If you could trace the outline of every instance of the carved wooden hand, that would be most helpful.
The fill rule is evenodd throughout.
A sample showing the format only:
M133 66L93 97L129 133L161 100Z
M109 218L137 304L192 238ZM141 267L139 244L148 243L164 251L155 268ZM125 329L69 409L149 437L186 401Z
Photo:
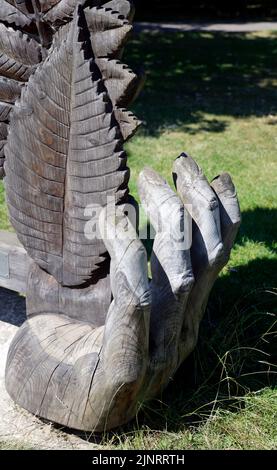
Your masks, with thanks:
M179 197L174 193L163 179L152 170L146 168L139 177L139 194L156 232L151 260L152 281L148 280L147 258L142 244L124 211L128 196L128 171L123 144L136 130L139 121L124 108L136 95L141 85L139 78L126 66L118 60L130 28L131 6L128 0L91 1L91 7L83 9L78 0L40 0L40 10L33 8L31 17L29 7L38 2L6 0L5 5L10 22L29 30L35 18L39 35L34 40L0 24L0 95L7 97L3 107L5 119L0 127L0 159L5 154L5 186L10 218L20 240L33 261L29 273L26 298L28 320L21 326L10 346L6 370L6 387L14 401L34 414L69 427L91 431L103 431L125 423L134 416L141 401L152 398L164 387L179 365L189 354L196 344L199 326L213 282L228 259L240 219L239 207L233 185L228 175L222 175L209 184L194 161L186 155L181 155L174 164L173 175ZM86 236L87 210L96 203L102 209L99 224L102 237L90 239ZM113 197L117 217L111 217L109 197ZM53 35L53 43L49 51L44 47L48 34ZM14 106L14 101L21 93L21 97Z
M190 353L196 345L199 325L203 315L210 291L219 272L227 262L240 221L240 213L235 190L229 175L224 174L214 179L210 186L194 160L183 154L174 163L174 177L180 199L160 176L150 169L146 169L140 174L139 183L140 195L156 231L151 262L152 282L148 281L147 258L145 250L120 205L115 219L104 211L100 223L105 243L111 257L110 276L112 298L104 324L100 326L99 307L109 304L109 290L100 285L98 292L87 288L74 290L59 286L56 280L36 265L31 269L27 296L27 304L30 318L20 329L13 341L8 359L6 381L8 391L17 403L38 415L70 427L92 431L102 431L122 424L134 417L140 402L154 396L167 384L179 365ZM173 235L178 232L179 227L189 225L189 215L193 218L192 247L189 239L177 240ZM185 229L182 233L188 238L190 232ZM171 214L177 215L174 223ZM80 321L83 315L88 321Z

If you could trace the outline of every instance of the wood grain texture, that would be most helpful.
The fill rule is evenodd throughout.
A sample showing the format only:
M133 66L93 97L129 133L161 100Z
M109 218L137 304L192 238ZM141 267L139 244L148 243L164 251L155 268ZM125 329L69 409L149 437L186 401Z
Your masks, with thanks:
M114 60L106 58L97 58L96 62L98 66L101 71L108 93L115 107L116 106L123 107L125 108L133 101L134 97L137 93L137 89L139 85L139 79L137 75L126 65L117 60Z
M100 57L118 58L127 40L132 29L130 22L117 12L103 7L95 7L91 8L86 8L85 13L89 29L91 33L91 43L95 56Z
M184 316L190 292L194 283L194 278L190 254L190 241L189 218L180 199L163 178L150 168L145 168L139 175L138 184L140 199L156 233L151 256L151 265L152 281L151 285L152 301L150 327L150 340L151 348L146 382L147 396L154 396L167 385L177 368L179 357L179 345ZM181 231L184 226L185 230Z
M7 135L8 131L8 127L6 123L0 122L0 142L2 142L6 140Z
M5 146L8 131L8 127L6 123L2 122L0 122L0 177L1 179L4 175L4 144Z
M14 104L15 100L19 98L22 88L22 83L16 81L5 77L0 77L0 178L3 178L4 174L4 159L5 161L4 149L8 132L8 125L10 113L12 109L12 105Z
M197 342L200 323L205 312L210 292L219 273L228 262L233 244L241 222L240 210L235 188L229 175L224 174L217 177L209 184L202 170L190 156L184 153L176 159L173 168L173 175L175 184L180 197L193 220L193 225L191 253L195 283L190 293L184 317L179 344L179 364L191 353Z
M93 432L107 430L128 421L135 415L147 365L148 349L149 309L150 296L147 274L147 257L141 242L126 235L125 226L123 222L119 237L111 240L107 244L112 260L111 270L114 299L110 306L105 326L95 328L93 324L75 320L64 315L51 313L47 310L31 316L21 327L14 338L8 355L6 371L6 386L9 393L16 402L34 414L70 427ZM53 291L46 286L45 290L39 288L36 293L43 306ZM36 275L34 271L29 280L35 290Z
M81 288L72 288L61 286L54 277L42 270L36 263L32 262L28 275L26 298L27 316L31 316L42 314L49 312L65 315L75 320L85 322L91 324L95 327L104 326L106 317L112 298L109 275L104 275L97 282Z
M43 21L50 23L53 25L59 25L66 22L70 21L73 17L75 7L79 4L83 5L86 0L61 0L58 2L54 1L51 8L43 15Z
M39 0L40 7L40 11L42 12L46 12L47 11L51 8L58 4L61 0Z
M27 81L30 76L34 71L41 58L41 49L39 44L25 34L7 27L0 23L0 75L20 81L24 82Z
M117 201L123 200L127 193L127 184L129 175L119 127L114 117L112 105L104 87L100 72L93 58L84 16L79 15L75 18L68 41L55 50L30 79L27 87L22 93L20 105L15 107L11 124L6 152L8 159L5 169L6 175L6 194L12 222L18 233L19 238L32 258L44 269L55 276L58 281L65 285L78 285L88 280L104 258L105 248L101 240L87 241L83 230L88 219L83 213L88 204L98 204L103 207L107 202L107 195L114 195ZM57 234L54 240L49 236L53 233Z
M227 261L240 221L240 213L235 190L229 175L223 174L212 181L212 188L202 176L201 170L189 156L181 155L174 165L174 177L181 200L162 178L150 169L145 169L139 177L139 190L142 201L147 207L150 220L156 231L151 263L152 281L149 286L146 254L131 222L125 217L125 205L118 205L115 215L109 206L101 214L99 224L101 234L111 258L110 279L112 298L104 324L96 326L99 305L84 321L76 320L72 303L89 312L86 296L93 292L59 286L56 280L33 263L29 271L27 302L30 317L19 330L11 345L6 368L6 384L8 392L17 403L33 413L66 426L88 431L105 431L125 423L135 416L140 403L156 395L165 387L179 365L190 353L196 345L199 326L210 290L219 272ZM193 212L194 224L198 226L203 240L200 247L197 229L192 232L192 245L189 238L180 250L179 239L173 236L183 226L187 224L188 213L182 203L183 197L187 205L196 198ZM215 233L215 244L223 243L224 255L212 260L213 245L209 233ZM220 222L220 233L213 232L219 215ZM102 296L105 292L100 285L96 297ZM216 198L219 214L215 210L214 198ZM200 250L197 260L194 252ZM205 254L204 247L212 252ZM198 264L203 253L202 263Z
M8 104L1 102L0 103L0 122L3 121L7 121L9 117L10 112L12 108L12 106Z
M12 5L21 12L27 15L33 13L32 0L3 0L6 2Z
M0 101L8 103L14 104L17 98L18 99L19 98L22 90L22 86L23 84L15 80L9 79L5 77L0 77Z
M227 262L240 222L240 212L235 189L228 174L220 175L209 184L201 169L191 157L183 153L174 164L173 175L178 195L154 170L146 169L139 176L139 193L156 233L151 260L151 283L148 278L147 254L137 235L135 225L125 214L132 210L124 204L128 199L128 173L123 141L133 135L139 124L138 119L125 108L136 95L142 83L132 71L118 60L131 29L132 5L125 0L95 1L84 11L80 5L73 11L77 2L73 0L49 0L33 4L40 43L44 43L45 37L41 22L41 10L48 19L50 30L58 29L48 57L39 65L33 47L40 57L40 46L9 28L0 29L0 45L7 58L0 63L5 78L0 78L0 166L2 161L9 117L11 122L6 151L6 192L10 218L25 249L8 235L0 240L0 284L15 289L26 289L28 319L18 331L10 347L6 370L6 388L15 402L35 414L66 426L87 431L105 431L125 423L136 415L140 403L158 394L167 384L180 364L196 346L200 322L205 311L209 294L220 271ZM85 229L92 214L87 209L97 203L101 209L98 238L85 237ZM28 81L19 101L20 87L20 82ZM23 12L31 3L20 0ZM8 40L2 32L8 32Z
M39 44L27 35L15 30L0 23L0 121L7 123L9 122L10 112L15 101L20 96L22 84L27 81L30 75L35 69L41 58L41 49ZM1 20L23 29L31 23L32 19L32 10L29 3L10 0L1 0L0 19ZM4 171L3 167L4 161L4 150L5 140L2 133L0 141L0 177L4 177Z
M107 9L109 8L113 10L118 12L131 22L132 21L134 17L135 11L134 3L132 1L126 0L113 0L109 1L105 1L103 6Z
M133 136L141 123L133 114L125 109L134 101L140 92L144 84L144 79L143 75L137 76L129 67L118 60L122 55L123 49L133 27L127 19L132 19L133 13L133 8L131 4L127 1L117 1L105 3L102 7L85 8L86 17L91 35L91 43L96 62L101 72L106 87L111 100L114 106L115 115L120 127L123 138L126 140ZM70 24L67 24L58 30L54 37L54 44L57 48L65 40L69 32Z
M114 111L115 115L116 118L120 125L120 129L123 137L125 141L131 138L136 132L141 124L142 124L140 120L130 111L124 108L121 108L115 107Z
M32 19L26 8L20 8L20 4L7 0L1 0L1 16L5 22L19 26L24 27L30 25Z

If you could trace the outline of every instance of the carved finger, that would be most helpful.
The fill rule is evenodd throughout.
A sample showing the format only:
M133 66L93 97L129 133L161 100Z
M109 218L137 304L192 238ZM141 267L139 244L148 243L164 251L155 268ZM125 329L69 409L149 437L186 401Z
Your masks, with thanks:
M110 382L119 387L131 384L132 393L137 393L143 381L148 360L150 304L150 292L147 273L147 257L145 249L138 238L134 227L124 213L124 208L114 206L111 211L107 208L100 216L100 227L102 238L111 257L111 279L112 291L114 299L109 309L105 326L103 349L104 368Z
M196 274L207 265L211 267L220 263L223 252L223 247L221 235L219 205L217 198L201 169L191 157L183 153L174 161L173 176L176 187L179 194L194 222L194 233L192 249L193 263L194 270Z
M193 282L193 277L190 258L190 225L182 203L178 197L161 177L150 168L145 168L139 176L139 192L142 203L156 232L151 260L152 282L152 301L150 333L152 388L159 388L169 380L171 374L175 371L177 360L178 345L186 302Z
M225 253L229 255L241 222L241 215L235 187L229 174L228 173L224 173L212 179L211 186L217 196L219 203L221 226L221 230Z
M211 188L202 171L191 157L182 154L174 163L174 178L177 189L183 201L194 220L194 226L192 246L192 257L193 269L196 279L195 283L189 297L180 339L179 347L180 363L188 356L196 345L200 323L205 311L210 292L219 273L227 262L240 221L240 214L234 186L229 175L225 174L213 180Z

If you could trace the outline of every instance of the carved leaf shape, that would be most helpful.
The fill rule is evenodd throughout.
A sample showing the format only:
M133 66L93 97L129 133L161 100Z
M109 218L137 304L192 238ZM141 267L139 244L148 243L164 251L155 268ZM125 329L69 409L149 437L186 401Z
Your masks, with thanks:
M130 111L124 108L115 107L114 111L116 119L120 123L120 127L121 131L124 141L125 141L131 138L136 132L139 126L142 124L140 120Z
M0 122L0 177L2 178L4 174L3 164L4 162L4 146L6 142L6 139L8 131L8 127L6 123L2 122Z
M110 9L118 12L130 21L132 21L134 16L135 10L133 2L132 2L128 0L110 0L112 1L104 2L104 6L106 9Z
M35 69L41 58L41 49L38 43L26 35L5 26L6 25L0 24L0 121L4 121L8 122L10 116L10 112L15 101L20 95L23 83L28 80L29 76ZM0 166L0 177L3 176L4 149L5 140L5 136L1 135ZM23 12L27 11L24 2L16 4ZM13 6L9 2L4 5ZM17 9L20 15L21 10ZM2 15L3 10L0 11Z
M52 6L43 16L43 20L54 25L59 25L57 24L65 23L72 19L75 7L79 4L83 6L86 0L61 0Z
M32 21L32 17L31 16L28 12L25 6L21 7L21 5L8 0L8 2L4 0L4 1L1 2L1 10L0 12L2 20L3 20L8 23L12 24L13 23L18 26L24 27L29 25Z
M121 51L127 40L132 29L132 25L124 17L117 12L103 7L95 7L91 8L86 8L85 13L89 29L91 33L91 42L94 53L97 57L102 57L119 58Z
M0 122L3 121L7 121L12 107L11 105L7 105L6 103L1 103L0 101Z
M51 8L58 4L61 0L39 0L40 5L40 9L42 12L46 12L47 11Z
M0 24L0 75L21 81L27 81L41 59L41 48L38 43L26 35Z
M8 131L7 128L7 124L2 122L0 122L0 156L2 156L1 153L1 143L6 140L7 135Z
M7 2L12 5L17 9L27 15L31 14L33 13L33 9L32 0L5 0L3 1Z
M7 132L7 122L9 119L10 112L15 101L20 95L22 88L23 84L11 79L4 77L0 77L0 178L2 178L4 173L3 169L4 157L4 146L6 142ZM2 121L6 121L5 123Z
M11 219L20 240L32 258L45 270L55 276L58 281L65 285L80 285L91 277L103 259L102 255L106 250L101 240L88 240L84 234L85 225L90 217L84 215L85 208L90 204L106 205L108 195L114 196L117 202L127 196L127 186L129 175L126 165L126 156L123 150L122 139L118 124L114 116L112 104L108 96L90 46L89 35L83 10L79 7L68 38L59 48L55 48L46 60L31 77L22 94L20 102L15 104L6 147L5 178L7 200Z
M114 105L122 107L126 107L132 100L136 92L138 85L138 78L136 74L126 65L117 60L113 60L105 58L97 58L96 62L100 70L105 81L105 85L108 91L110 97Z
M14 80L6 78L7 77L0 77L0 101L2 101L13 104L20 96L23 84Z
M101 7L85 8L85 13L91 35L91 43L98 67L101 71L108 92L115 108L115 112L124 140L132 137L141 123L132 113L124 109L138 94L143 84L141 77L137 77L126 65L111 57L116 57L121 55L121 51L132 28L131 24L125 20L124 16L113 10ZM54 38L54 44L57 48L66 37L70 28L70 23L59 29Z

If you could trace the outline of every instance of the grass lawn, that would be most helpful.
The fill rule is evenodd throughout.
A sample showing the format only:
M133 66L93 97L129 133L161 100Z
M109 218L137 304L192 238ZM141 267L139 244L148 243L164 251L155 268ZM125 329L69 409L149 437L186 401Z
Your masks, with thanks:
M277 63L277 32L248 34L192 33L142 34L134 37L125 54L125 61L137 69L142 63L147 73L146 87L132 109L145 123L141 130L127 145L132 173L130 186L132 194L137 197L136 182L139 171L146 165L153 167L171 182L172 161L184 150L194 157L210 179L223 171L228 171L232 176L238 192L243 217L241 229L229 263L216 283L211 296L206 316L201 328L198 348L178 372L176 378L156 401L144 406L135 421L118 432L104 436L102 443L109 448L140 449L272 449L277 447L276 421L277 413L277 390L274 386L276 374L276 323L277 299L276 282L277 260L275 235L277 230L277 156L276 152L277 126L277 74L272 65ZM2 186L0 186L0 216L1 228L9 229Z

